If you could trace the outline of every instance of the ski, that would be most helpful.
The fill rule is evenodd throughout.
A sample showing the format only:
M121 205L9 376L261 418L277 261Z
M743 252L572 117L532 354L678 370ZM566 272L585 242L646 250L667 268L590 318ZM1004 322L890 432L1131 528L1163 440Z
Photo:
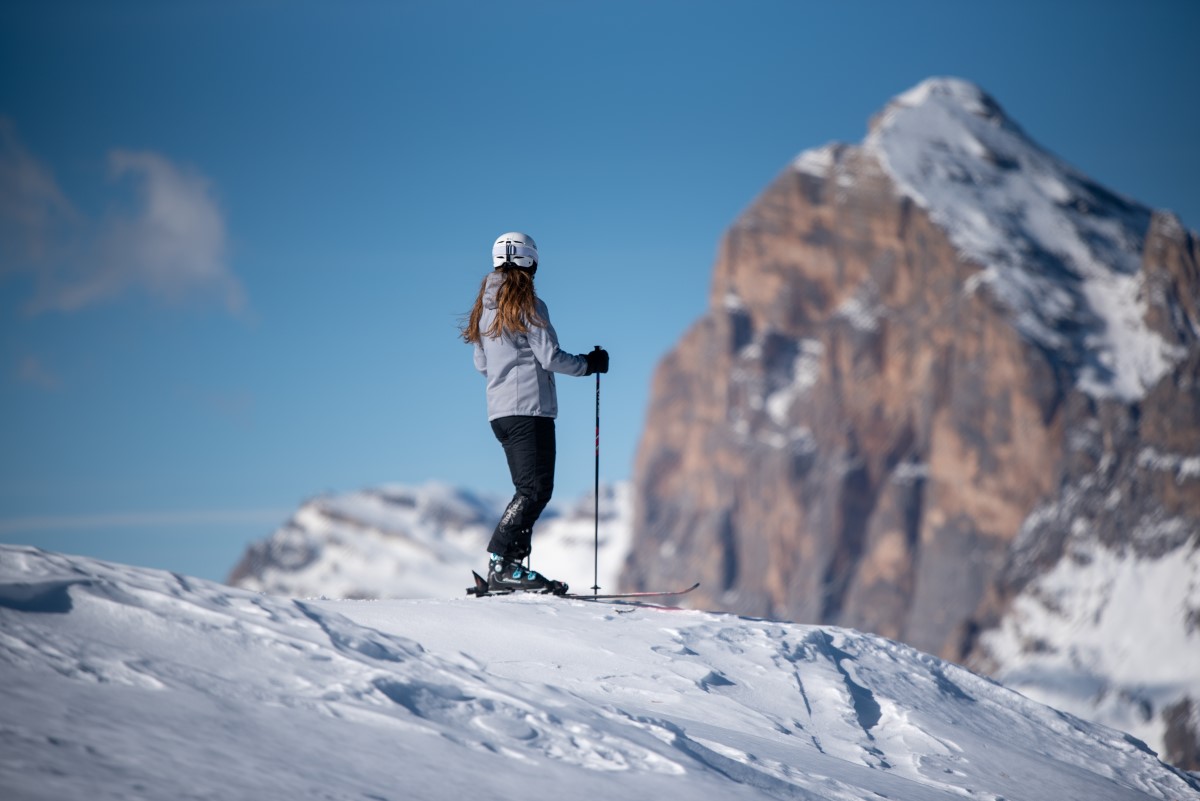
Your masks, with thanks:
M591 594L565 592L561 593L514 590L490 590L486 580L473 570L474 586L466 588L466 594L478 597L509 595L519 592L529 592L576 600L619 600L624 599L635 600L647 598L658 598L684 595L691 592L700 586L699 581L686 589L663 591L640 591L621 593Z
M658 591L640 591L621 593L597 594L579 594L567 593L561 597L583 600L599 600L630 599L635 600L645 598L680 596L691 592L699 587L701 583L697 582L685 589Z

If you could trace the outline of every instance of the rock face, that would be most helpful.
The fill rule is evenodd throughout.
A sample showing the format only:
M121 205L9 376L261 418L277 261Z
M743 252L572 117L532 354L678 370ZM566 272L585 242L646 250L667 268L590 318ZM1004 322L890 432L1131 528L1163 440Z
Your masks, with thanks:
M1196 237L1169 213L1154 212L1099 186L1040 148L980 89L964 81L933 78L895 99L875 118L862 145L835 144L805 152L735 221L720 244L708 310L659 365L635 470L634 541L625 582L634 588L700 579L700 607L871 630L942 656L1010 676L1050 653L1083 672L1061 611L1038 583L1059 567L1110 554L1123 566L1181 564L1188 581L1151 606L1163 620L1159 637L1184 643L1165 655L1178 680L1149 700L1147 737L1162 740L1167 705L1200 706L1200 605L1200 324L1200 262ZM1093 594L1071 604L1104 619L1104 597ZM1147 696L1133 691L1131 704L1146 709ZM1128 680L1102 689L1129 693ZM1040 603L1043 616L1017 614Z

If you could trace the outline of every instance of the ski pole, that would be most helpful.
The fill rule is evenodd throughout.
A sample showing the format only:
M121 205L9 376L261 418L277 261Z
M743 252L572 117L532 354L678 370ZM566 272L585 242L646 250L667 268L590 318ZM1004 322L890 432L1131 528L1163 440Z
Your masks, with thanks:
M599 519L599 475L600 453L600 373L596 372L595 426L595 460L594 483L594 573L593 594L597 594L600 588L598 584L598 541ZM600 351L601 347L596 345L593 352Z

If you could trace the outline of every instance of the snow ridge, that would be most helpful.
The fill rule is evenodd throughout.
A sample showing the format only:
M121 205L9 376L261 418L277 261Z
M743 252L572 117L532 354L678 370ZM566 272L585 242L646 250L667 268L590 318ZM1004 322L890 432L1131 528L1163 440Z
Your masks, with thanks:
M1152 211L1101 187L1039 147L979 87L957 78L933 78L896 97L873 122L863 147L877 159L902 192L930 214L964 256L983 267L967 292L984 285L1014 316L1015 325L1027 339L1055 353L1074 374L1079 387L1095 397L1135 401L1167 373L1182 354L1146 326L1140 261ZM827 150L796 160L811 172L829 162Z
M913 801L1019 798L1024 801L1178 799L1200 792L1197 781L1160 763L1144 745L1119 732L1060 713L950 664L886 639L843 630L677 610L539 597L389 601L296 601L262 595L178 575L12 546L0 546L0 784L6 799L227 797L293 798L459 799L484 793L499 800L559 796L565 788L586 786L593 798L816 799L904 798Z

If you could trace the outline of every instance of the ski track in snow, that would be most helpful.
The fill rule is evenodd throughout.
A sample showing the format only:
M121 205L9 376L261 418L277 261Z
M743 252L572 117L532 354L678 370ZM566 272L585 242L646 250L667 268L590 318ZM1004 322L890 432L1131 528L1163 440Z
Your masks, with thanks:
M0 792L5 799L118 798L280 798L395 799L528 798L585 787L589 798L969 799L1181 799L1197 789L1125 734L1054 711L969 672L894 642L850 631L688 611L528 596L409 601L287 600L167 573L5 545L0 550Z

